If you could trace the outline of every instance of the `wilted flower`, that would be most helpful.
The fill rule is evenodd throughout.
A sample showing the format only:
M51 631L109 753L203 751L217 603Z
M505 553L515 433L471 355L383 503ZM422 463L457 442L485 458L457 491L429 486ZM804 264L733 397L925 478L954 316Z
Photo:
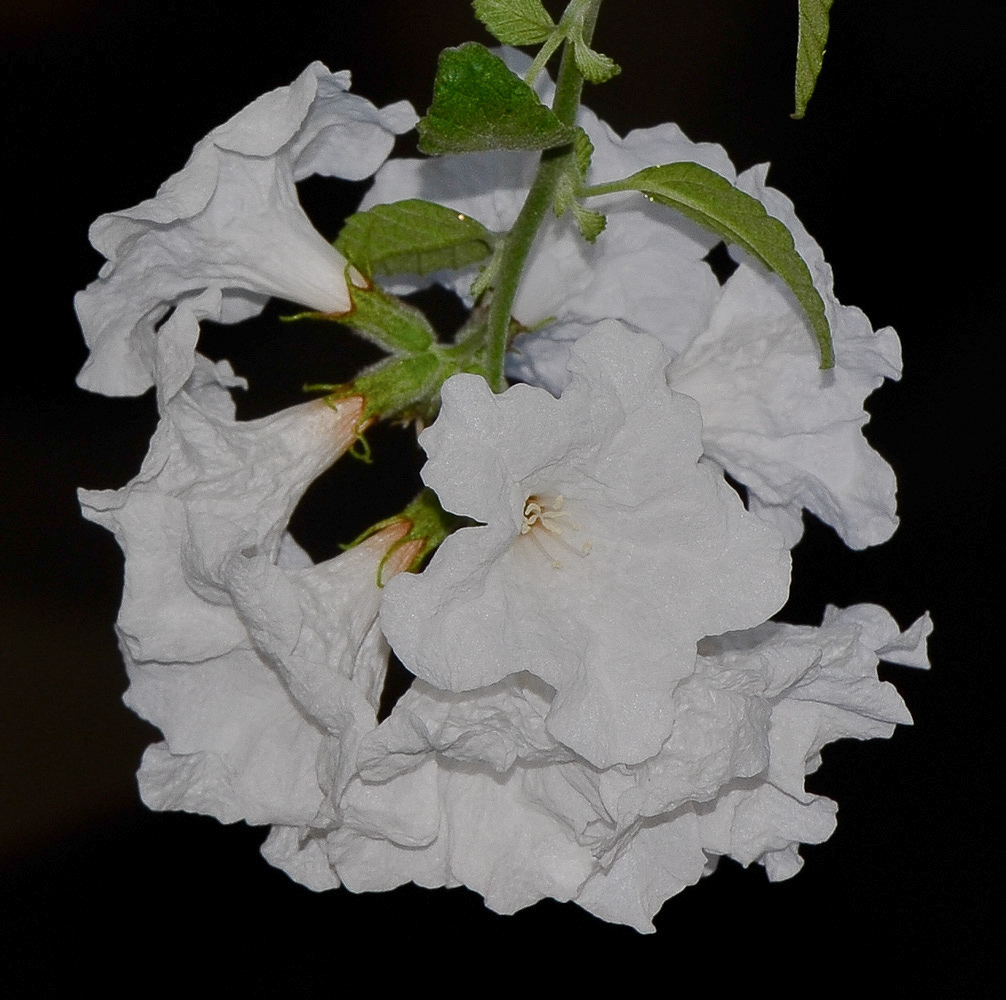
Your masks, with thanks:
M481 527L463 528L446 540L421 576L402 576L387 586L381 623L396 653L417 676L438 687L458 691L485 686L526 669L558 691L547 721L550 733L597 766L637 762L655 753L670 731L672 689L695 668L696 644L703 636L759 624L785 603L789 581L789 555L778 532L750 514L717 471L701 462L701 425L694 401L665 387L666 353L658 342L612 322L598 325L571 348L571 380L559 401L543 390L521 384L496 397L479 376L458 375L443 385L441 416L419 438L430 457L422 475L446 509L484 523Z
M186 166L163 184L155 197L127 210L102 216L90 228L91 243L108 259L98 279L77 295L76 309L91 355L78 378L81 387L110 395L139 394L156 382L168 397L182 387L191 372L200 320L234 323L258 313L270 296L279 296L321 311L344 312L349 306L344 260L313 227L299 204L294 183L314 174L360 180L370 175L386 159L396 135L412 128L417 118L406 101L381 110L349 91L349 72L333 74L316 61L290 85L265 94L197 144Z

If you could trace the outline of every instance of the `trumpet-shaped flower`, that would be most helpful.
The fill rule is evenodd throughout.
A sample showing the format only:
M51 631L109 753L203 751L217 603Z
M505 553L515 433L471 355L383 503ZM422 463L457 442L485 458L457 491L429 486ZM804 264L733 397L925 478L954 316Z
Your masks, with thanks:
M559 400L532 386L516 386L495 397L477 376L457 375L443 386L441 416L419 437L430 458L422 473L446 509L482 522L481 527L463 528L446 540L421 576L400 576L388 586L382 608L382 626L398 656L416 675L438 687L458 691L484 686L526 669L558 691L547 721L552 735L598 766L637 762L655 753L669 732L673 689L693 671L699 638L761 623L786 600L790 558L777 531L744 510L739 498L715 470L701 462L701 425L694 401L665 387L666 353L658 342L611 322L600 325L573 346L570 383Z
M341 312L349 308L344 259L316 231L299 205L294 183L315 173L358 181L370 175L385 160L396 136L412 127L417 119L406 101L381 110L349 91L349 73L331 74L321 63L313 63L290 85L265 94L198 143L185 167L166 181L153 198L127 210L102 216L91 226L90 241L107 259L98 279L77 295L76 309L91 354L78 379L81 387L111 395L139 394L155 383L169 396L179 390L191 372L200 319L231 323L257 314L270 296L278 296L324 311Z
M620 179L654 163L697 161L737 184L787 225L821 295L832 328L837 361L833 373L818 372L818 347L803 312L780 280L738 250L742 267L721 289L704 258L717 239L670 210L631 193L609 195L589 202L607 215L607 227L592 245L585 243L569 215L544 224L532 249L512 314L532 331L516 339L507 363L510 376L560 395L569 378L567 367L571 345L599 321L615 319L661 340L675 359L668 372L670 386L695 397L702 411L704 452L749 489L752 510L779 527L791 546L800 540L804 508L833 526L852 548L885 542L897 527L894 474L863 437L864 399L886 379L900 378L900 342L891 328L874 331L861 311L841 305L834 296L831 270L784 195L765 184L766 164L737 175L721 146L690 143L673 124L618 136L585 108L578 119L596 148L587 180L592 184ZM363 205L419 196L447 204L496 229L512 225L533 176L534 158L512 153L489 153L418 161L394 160L379 171ZM438 276L465 298L472 274ZM508 53L511 68L526 67L520 55ZM416 287L410 279L402 279L401 289Z
M289 517L307 486L354 442L363 409L359 396L329 407L324 401L307 403L260 420L237 423L227 388L236 382L227 365L214 366L199 357L186 387L162 406L162 418L139 476L120 491L80 491L85 516L113 530L126 556L124 597L117 628L131 683L126 703L162 730L166 740L147 749L139 777L143 798L153 808L181 808L256 823L310 823L338 782L346 783L358 736L373 726L389 650L375 623L379 604L377 565L407 528L395 524L335 560L316 566L285 532ZM416 553L406 544L387 561L385 575L402 570ZM327 771L321 775L316 762L324 746Z

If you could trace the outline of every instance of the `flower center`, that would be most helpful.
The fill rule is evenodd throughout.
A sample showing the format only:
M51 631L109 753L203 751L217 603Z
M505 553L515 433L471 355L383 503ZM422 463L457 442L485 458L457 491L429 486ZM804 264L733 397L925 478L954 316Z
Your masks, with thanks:
M570 521L560 524L561 519L569 517L569 511L564 509L564 497L560 495L531 494L525 499L520 535L529 537L538 549L551 563L552 567L557 569L562 567L562 562L554 557L543 544L543 537L551 543L556 543L581 558L590 553L591 545L590 541L585 541L579 549L563 538L564 527L574 532L579 531L579 525Z

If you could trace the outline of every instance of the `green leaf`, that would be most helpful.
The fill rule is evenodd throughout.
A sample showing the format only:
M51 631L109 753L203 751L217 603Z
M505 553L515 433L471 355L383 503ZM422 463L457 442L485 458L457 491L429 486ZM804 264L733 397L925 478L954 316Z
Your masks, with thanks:
M587 242L593 243L606 226L606 218L603 214L586 208L580 203L579 199L584 189L583 182L586 172L589 168L593 151L593 146L588 136L582 129L578 128L574 144L574 154L561 176L557 179L553 203L553 210L556 216L560 217L567 211L572 212L581 234Z
M418 199L410 199L389 204L382 204L349 217L335 242L336 249L367 276L408 273L423 275L442 269L457 270L486 259L492 252L495 242L494 234L476 220L448 207Z
M352 328L372 342L392 353L419 353L427 351L436 340L435 332L425 315L420 310L375 286L361 287L353 283L347 268L347 279L352 305L349 311L339 314L308 312L282 318L286 321L313 319L338 323Z
M587 133L581 128L577 127L574 142L574 157L581 180L585 178L591 164L594 151L594 147Z
M799 0L799 26L795 86L795 110L791 117L798 120L804 117L807 105L812 95L822 66L829 29L829 12L834 0Z
M609 57L593 50L584 41L581 35L577 34L573 39L574 51L574 58L578 69L585 79L594 84L599 84L609 80L621 72L621 68Z
M539 0L474 0L473 5L476 16L501 43L518 46L542 44L556 28L552 19Z
M606 215L586 208L575 200L570 207L576 221L582 237L589 243L593 243L606 227Z
M697 163L682 162L647 168L623 180L590 187L583 194L597 195L624 190L639 190L655 201L670 206L727 241L740 246L776 273L785 281L805 312L818 342L821 356L821 368L826 369L834 366L832 338L822 299L814 286L812 277L806 263L796 250L791 233L782 222L768 214L761 202L737 188L720 175Z
M502 149L509 150L541 150L570 143L574 136L574 129L563 124L553 112L542 104L533 89L508 69L502 60L477 43L468 43L460 47L445 49L440 55L432 105L418 125L420 151L433 155Z

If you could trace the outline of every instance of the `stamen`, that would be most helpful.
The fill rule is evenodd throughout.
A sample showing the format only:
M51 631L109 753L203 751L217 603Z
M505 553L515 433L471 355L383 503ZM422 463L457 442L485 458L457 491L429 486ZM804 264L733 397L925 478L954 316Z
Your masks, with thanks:
M563 509L564 499L563 495L549 496L534 494L527 497L523 509L523 519L520 529L520 535L529 537L538 549L551 563L554 569L562 568L562 563L548 552L543 544L540 532L534 530L537 526L548 532L552 540L575 555L582 558L590 553L591 543L586 541L579 550L563 538L563 527L556 522L561 518L568 517L570 513ZM579 531L579 525L573 522L567 522L568 529Z
M553 498L540 497L533 493L525 502L523 513L523 521L520 531L522 535L529 533L535 524L539 524L544 528L557 536L562 535L562 529L553 523L559 518L568 516L568 512L563 510L564 498L561 494ZM576 530L578 526L571 524L572 529Z

